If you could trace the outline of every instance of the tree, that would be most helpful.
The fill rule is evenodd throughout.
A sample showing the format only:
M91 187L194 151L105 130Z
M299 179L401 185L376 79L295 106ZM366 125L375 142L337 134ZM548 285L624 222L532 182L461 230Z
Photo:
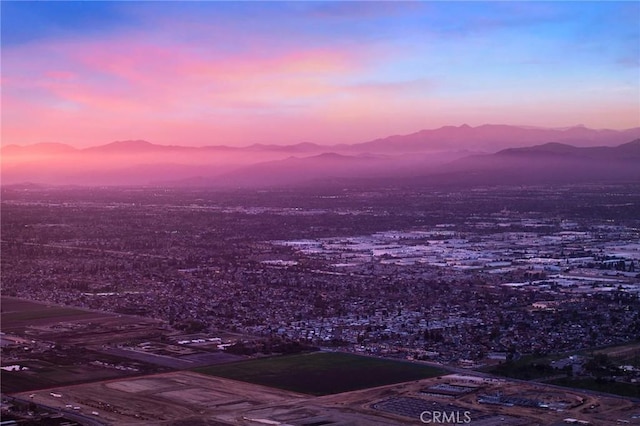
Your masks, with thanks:
M585 370L593 375L597 378L602 378L603 376L612 375L616 373L618 369L611 359L607 354L601 353L597 353L586 362L584 366Z

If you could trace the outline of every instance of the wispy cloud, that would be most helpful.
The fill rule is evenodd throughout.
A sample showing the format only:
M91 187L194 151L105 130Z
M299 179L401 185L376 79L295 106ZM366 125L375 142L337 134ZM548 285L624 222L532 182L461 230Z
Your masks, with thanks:
M190 137L192 143L314 142L356 142L386 134L407 132L450 123L510 122L560 125L581 122L598 128L639 125L635 112L640 84L637 80L639 30L636 23L626 17L631 6L615 3L560 3L332 2L153 2L85 2L53 4L9 2L2 15L3 103L3 143L24 143L54 140L79 144L117 139L145 138L172 144ZM622 114L614 120L611 114L595 114L599 104ZM596 96L590 88L599 87Z

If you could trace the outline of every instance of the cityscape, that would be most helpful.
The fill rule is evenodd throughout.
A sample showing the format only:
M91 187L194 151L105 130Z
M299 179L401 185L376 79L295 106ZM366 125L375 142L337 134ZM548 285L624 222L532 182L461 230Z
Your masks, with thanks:
M533 380L536 386L561 385L638 398L640 313L640 233L636 213L640 191L637 184L584 184L580 185L474 188L430 192L422 188L344 188L220 191L206 189L5 187L2 193L3 391L50 406L63 406L64 387L52 393L36 392L38 388L178 371L191 371L282 356L322 353L410 362L463 377L440 383L423 383L435 400L476 396L470 408L474 421L495 424L498 413L486 407L512 406L502 386L511 386L511 398L523 398L559 424L568 417L567 407L549 409L549 399L533 399L512 380ZM394 424L379 412L414 418L428 409L426 400L400 391L395 399L370 405L358 423ZM85 404L77 397L64 404L118 423L136 418L101 404ZM605 425L610 413L599 416L577 405L575 418ZM508 418L511 424L531 424L531 420L517 403ZM638 402L631 402L630 411L615 412L622 420L637 421ZM341 423L355 421L338 412L326 421ZM466 385L474 381L497 380L491 387ZM240 419L226 410L217 420ZM47 305L26 304L30 299Z

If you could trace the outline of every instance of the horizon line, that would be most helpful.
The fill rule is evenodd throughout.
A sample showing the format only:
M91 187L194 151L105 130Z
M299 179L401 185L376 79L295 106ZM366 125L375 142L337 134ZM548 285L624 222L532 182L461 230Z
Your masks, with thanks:
M39 145L64 145L79 150L101 147L117 143L134 142L143 142L154 146L171 147L200 148L216 147L232 149L244 149L258 146L287 147L291 147L308 144L323 147L352 146L394 137L401 137L413 135L425 131L434 131L449 128L467 128L474 129L491 126L501 126L531 130L543 130L566 131L574 129L583 129L595 131L603 131L622 132L631 130L640 129L640 125L632 127L627 127L618 129L610 128L592 128L582 124L558 127L550 127L520 124L489 123L473 126L464 123L459 125L454 125L450 124L432 128L423 128L412 132L391 134L364 141L349 143L321 143L304 141L288 144L266 143L254 143L246 145L209 144L205 145L191 145L171 143L167 144L157 143L148 140L144 138L135 138L119 140L114 140L93 145L78 146L70 143L54 141L49 141L35 142L23 144L16 143L0 144L1 149L9 147L17 147L24 148Z

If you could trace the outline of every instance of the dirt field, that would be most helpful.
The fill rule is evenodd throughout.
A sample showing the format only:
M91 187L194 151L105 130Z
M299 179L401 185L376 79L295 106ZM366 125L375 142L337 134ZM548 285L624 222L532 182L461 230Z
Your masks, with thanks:
M14 298L1 297L1 321L3 334L1 342L3 348L2 365L20 365L20 371L1 371L1 392L13 393L122 377L168 371L168 369L140 361L131 360L95 351L102 349L102 345L157 335L162 332L158 321L141 318L89 311L22 300Z
M317 397L190 372L175 372L127 379L120 379L34 392L33 401L70 410L79 407L77 411L85 413L97 412L100 420L112 425L195 425L199 424L274 425L282 424L297 425L395 425L420 424L419 411L425 409L470 412L473 426L508 425L547 425L562 424L562 420L568 417L590 421L592 425L619 425L621 420L630 424L640 424L640 404L628 400L590 395L580 391L572 391L540 385L481 378L470 383L466 376L452 375L326 396ZM562 409L484 404L478 401L480 395L494 395L499 394L517 401L538 401L565 404ZM473 386L475 390L457 398L426 395L423 390L438 384ZM19 395L28 398L30 393Z
M101 313L47 304L28 301L7 297L2 297L0 301L0 307L2 328L3 332L9 333L22 330L29 326L36 326L61 322L72 322L104 318L108 317L111 315Z
M640 343L635 343L627 345L611 347L595 351L595 353L602 353L607 355L615 359L627 359L636 356L640 356Z
M148 336L160 335L161 322L156 320L131 316L99 312L29 301L7 297L2 297L0 301L2 331L8 334L26 336L38 339L53 340L61 344L81 344L85 346L99 345Z
M187 372L171 373L147 376L142 378L121 379L20 394L23 398L33 395L33 401L65 409L67 405L79 407L79 411L84 413L99 412L98 417L109 424L119 425L134 424L171 424L171 422L192 418L202 418L213 417L213 414L236 413L244 409L250 409L255 406L303 399L304 397L295 393Z

